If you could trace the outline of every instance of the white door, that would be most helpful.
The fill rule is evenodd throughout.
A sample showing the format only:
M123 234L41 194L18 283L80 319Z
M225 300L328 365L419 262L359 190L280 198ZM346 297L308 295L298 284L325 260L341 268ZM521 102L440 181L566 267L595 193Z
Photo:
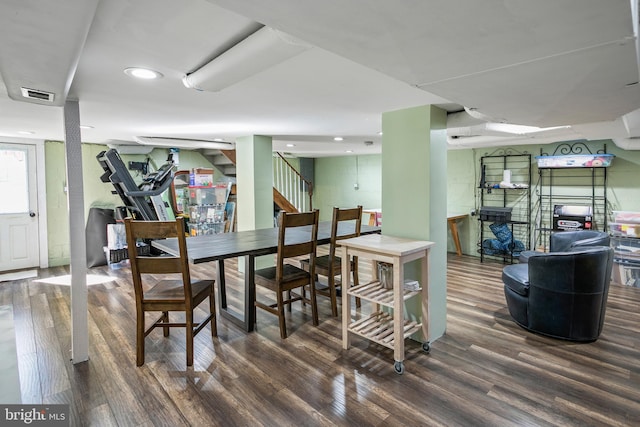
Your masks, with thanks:
M14 270L35 267L39 267L39 239L37 195L36 164L36 148L32 145L10 144L0 143L0 271Z

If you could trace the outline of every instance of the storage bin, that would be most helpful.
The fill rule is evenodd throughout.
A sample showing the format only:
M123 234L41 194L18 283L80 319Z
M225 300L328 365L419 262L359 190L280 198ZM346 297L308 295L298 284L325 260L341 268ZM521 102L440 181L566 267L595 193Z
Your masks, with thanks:
M626 223L619 223L615 222L613 223L609 223L608 225L611 234L615 236L619 236L640 237L640 224Z
M637 262L640 266L640 239L628 237L620 237L612 236L610 243L612 248L614 248L614 262Z
M610 154L572 154L570 155L546 156L536 156L537 163L539 168L561 168L584 167L607 167L611 165L614 155Z
M482 221L504 222L508 222L511 220L512 208L510 207L494 207L484 206L480 208L479 216Z
M640 224L640 212L628 211L613 211L612 214L615 223L629 223Z
M612 273L612 281L618 284L635 287L640 287L640 264L628 264L615 262L613 266Z

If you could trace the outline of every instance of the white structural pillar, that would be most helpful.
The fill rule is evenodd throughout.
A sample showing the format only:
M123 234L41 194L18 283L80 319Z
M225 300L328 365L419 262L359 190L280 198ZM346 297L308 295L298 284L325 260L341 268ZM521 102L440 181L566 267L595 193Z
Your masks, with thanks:
M436 242L430 252L429 289L429 333L431 342L443 335L446 329L447 202L446 193L447 159L446 132L446 111L433 106L421 106L382 114L383 141L382 146L382 208L383 220L382 233L386 235ZM421 318L421 309L418 298L408 300L405 312L411 319ZM404 278L420 279L420 265L416 262L407 264Z
M86 274L87 270L86 252L82 157L79 105L78 101L67 100L64 106L64 118L65 140L68 210L69 214L71 289L71 330L72 336L71 347L71 359L74 364L80 363L88 360L88 349L89 345L88 330L88 314Z

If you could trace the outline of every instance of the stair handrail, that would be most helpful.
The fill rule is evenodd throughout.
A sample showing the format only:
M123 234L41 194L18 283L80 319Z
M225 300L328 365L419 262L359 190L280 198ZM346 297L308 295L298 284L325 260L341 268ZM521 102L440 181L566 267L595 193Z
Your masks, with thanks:
M312 204L313 188L313 184L302 176L280 152L276 152L277 156L286 164L288 178L286 178L279 172L274 170L274 187L279 191L297 208L299 212L311 211L313 208ZM308 197L308 206L306 203L306 199L302 193L307 193Z

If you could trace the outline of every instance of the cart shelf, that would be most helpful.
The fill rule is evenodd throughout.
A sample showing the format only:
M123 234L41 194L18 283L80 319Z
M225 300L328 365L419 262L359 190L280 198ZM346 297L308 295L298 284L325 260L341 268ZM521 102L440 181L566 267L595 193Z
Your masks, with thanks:
M394 298L394 290L385 288L381 285L379 281L373 281L368 283L350 288L348 293L351 295L365 300L374 302L387 307L393 308ZM404 289L403 300L406 300L420 294L422 288L410 291Z
M365 318L350 324L349 331L355 334L370 340L391 349L395 349L394 334L394 321L393 316L388 313L382 312L376 312ZM422 327L415 321L405 319L403 327L403 338L408 338Z

